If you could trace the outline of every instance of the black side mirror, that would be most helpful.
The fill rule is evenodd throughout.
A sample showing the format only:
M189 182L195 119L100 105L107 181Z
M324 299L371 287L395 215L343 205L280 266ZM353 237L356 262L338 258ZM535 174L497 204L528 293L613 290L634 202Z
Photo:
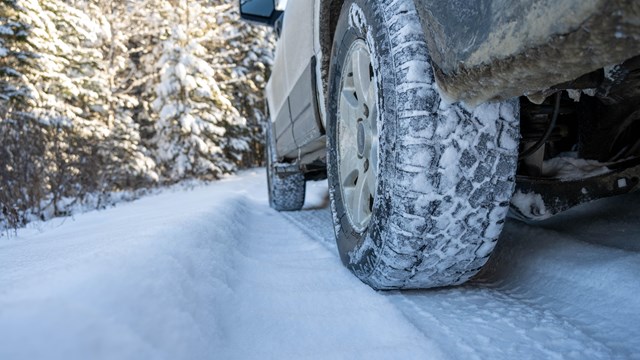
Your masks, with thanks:
M275 0L240 0L240 15L243 20L263 25L274 26L276 22L281 16L283 12L275 9Z

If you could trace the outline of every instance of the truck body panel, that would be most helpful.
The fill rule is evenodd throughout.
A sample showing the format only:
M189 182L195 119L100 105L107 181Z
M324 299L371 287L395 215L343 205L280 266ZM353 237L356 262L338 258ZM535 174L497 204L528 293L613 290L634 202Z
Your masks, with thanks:
M633 0L486 0L471 1L455 0L445 2L433 0L415 0L426 36L441 90L454 100L463 100L473 104L489 100L502 99L544 91L555 85L575 79L587 73L606 66L618 64L640 53L640 2Z

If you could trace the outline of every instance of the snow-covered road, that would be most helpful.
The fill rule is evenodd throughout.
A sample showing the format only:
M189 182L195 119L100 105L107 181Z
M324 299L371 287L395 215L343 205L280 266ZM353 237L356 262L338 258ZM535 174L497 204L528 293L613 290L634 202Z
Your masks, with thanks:
M555 359L640 359L640 193L590 204L537 226L509 221L496 252L485 271L474 282L459 288L404 292L376 292L359 282L340 263L333 240L324 182L309 183L306 210L282 215L268 208L263 171L258 170L192 189L169 191L103 211L87 213L71 219L58 219L18 232L17 236L0 238L0 359Z

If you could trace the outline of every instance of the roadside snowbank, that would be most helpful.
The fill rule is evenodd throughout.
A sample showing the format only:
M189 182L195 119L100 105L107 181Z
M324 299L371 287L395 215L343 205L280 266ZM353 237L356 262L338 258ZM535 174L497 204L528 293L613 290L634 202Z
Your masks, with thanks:
M0 359L337 359L444 358L443 354L425 335L418 331L386 300L352 276L331 252L267 206L264 175L261 170L190 190L175 190L102 211L79 215L72 221L56 220L42 224L42 228L18 230L18 237L0 239Z

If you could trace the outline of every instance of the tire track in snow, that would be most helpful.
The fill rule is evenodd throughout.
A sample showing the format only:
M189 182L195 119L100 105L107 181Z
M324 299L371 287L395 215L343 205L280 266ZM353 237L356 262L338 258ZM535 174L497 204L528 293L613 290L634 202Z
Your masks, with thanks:
M613 356L610 349L587 335L564 319L557 316L551 311L541 309L511 297L501 291L469 285L458 289L448 289L436 290L428 294L421 292L419 294L403 293L389 295L393 302L419 328L432 336L441 345L448 343L456 350L452 351L453 358L466 359L473 353L477 359L513 359L609 359ZM441 331L442 324L446 324L447 331Z
M514 222L508 224L492 260L484 275L487 285L532 306L552 311L555 315L566 320L586 334L611 349L613 358L628 359L639 359L640 336L640 301L637 295L640 291L640 282L637 277L640 267L640 193L622 197L607 199L580 207L534 227Z

